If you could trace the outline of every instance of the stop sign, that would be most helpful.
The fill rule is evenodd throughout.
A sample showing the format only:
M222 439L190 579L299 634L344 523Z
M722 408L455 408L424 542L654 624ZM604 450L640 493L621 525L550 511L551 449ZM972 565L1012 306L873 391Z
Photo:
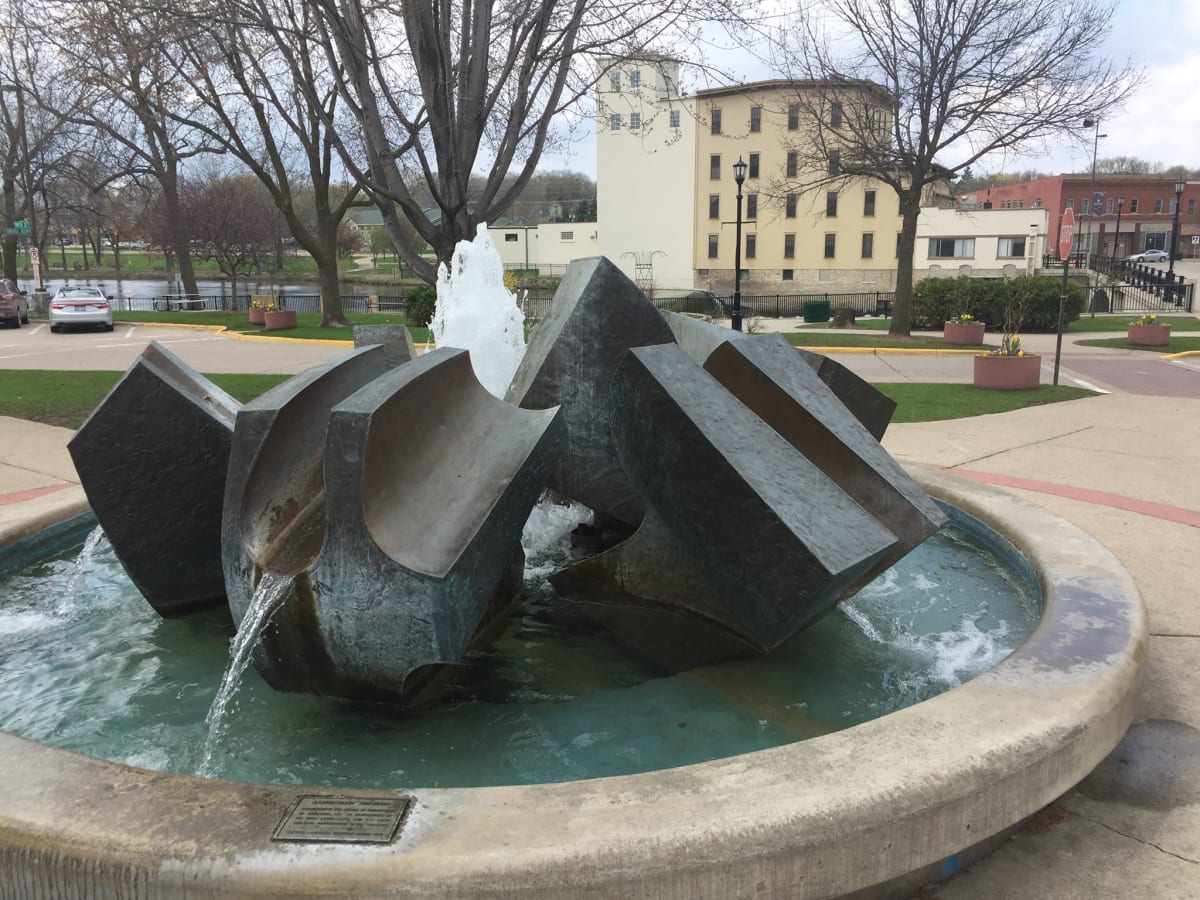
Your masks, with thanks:
M1064 212L1062 217L1058 245L1059 258L1065 260L1069 257L1074 244L1075 220L1073 208L1067 208Z

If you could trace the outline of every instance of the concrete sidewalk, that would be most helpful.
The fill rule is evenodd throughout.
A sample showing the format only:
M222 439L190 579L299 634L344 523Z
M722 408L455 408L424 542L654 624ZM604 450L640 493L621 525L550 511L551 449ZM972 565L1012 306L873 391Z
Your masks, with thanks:
M1148 671L1136 723L1118 750L1083 783L1033 819L993 855L946 883L924 890L922 897L950 900L1146 898L1200 898L1200 695L1195 686L1200 668L1200 446L1200 371L1195 371L1195 397L1157 397L1117 390L1104 396L990 416L891 426L883 443L898 459L935 465L1007 488L1078 524L1104 542L1135 577L1149 610L1152 633ZM85 508L85 500L65 450L71 431L0 417L0 545ZM890 357L941 367L942 380L950 380L956 357ZM844 355L837 358L853 368L868 356Z

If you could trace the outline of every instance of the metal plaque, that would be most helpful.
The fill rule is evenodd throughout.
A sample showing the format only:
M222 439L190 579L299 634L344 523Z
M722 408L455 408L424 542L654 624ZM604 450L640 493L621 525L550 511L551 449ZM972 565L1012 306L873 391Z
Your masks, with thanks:
M407 797L374 798L316 795L302 795L283 818L272 836L272 841L284 841L330 843L389 843L394 840L401 821L411 802Z

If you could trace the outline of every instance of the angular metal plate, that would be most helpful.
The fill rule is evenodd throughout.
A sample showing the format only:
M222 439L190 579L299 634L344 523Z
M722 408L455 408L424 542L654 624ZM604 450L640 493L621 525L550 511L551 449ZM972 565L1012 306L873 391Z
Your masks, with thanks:
M301 796L281 821L272 837L272 841L283 841L329 843L389 843L394 840L401 821L411 802L407 797L374 798L316 795Z

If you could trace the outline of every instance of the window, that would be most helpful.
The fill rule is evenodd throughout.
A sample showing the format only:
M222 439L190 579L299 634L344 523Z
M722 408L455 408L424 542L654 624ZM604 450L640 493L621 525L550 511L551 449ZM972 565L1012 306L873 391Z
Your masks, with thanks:
M506 233L504 237L505 237L505 242L518 242L519 238L518 234L514 233Z
M1169 202L1169 213L1173 214L1176 212L1177 202L1177 198L1171 198Z
M632 89L636 89L640 88L640 69L634 69L629 72L630 88Z
M1089 213L1089 209L1090 199L1085 197L1081 199L1079 207L1080 213L1085 215Z
M722 133L722 110L718 108L711 111L711 118L710 122L711 126L711 133L715 135Z
M746 215L747 219L757 219L758 203L758 193L747 194L747 200Z
M799 115L799 104L791 104L788 108L788 130L793 131L798 129Z
M824 253L824 257L828 259L835 257L836 243L836 234L825 234Z
M1163 202L1162 198L1156 198L1155 201L1154 211L1156 214L1162 212L1163 208Z
M840 150L833 150L829 152L828 169L828 175L836 175L840 173Z
M862 238L862 258L869 259L873 257L873 233L863 233Z
M680 128L680 110L671 110L669 113L669 127L674 128Z
M1026 239L1023 235L1018 237L1003 237L998 239L997 257L1022 258L1025 256Z
M746 234L746 241L745 254L747 259L753 259L756 255L756 234Z
M1197 203L1196 199L1189 199L1187 206L1187 215L1194 215L1196 211Z
M797 154L794 150L787 153L786 164L786 176L790 178L796 177L798 169L797 162Z
M565 242L568 241L573 241L573 231L562 231L560 234L560 239Z
M1132 213L1137 213L1139 208L1139 201L1136 197L1131 200L1130 211Z
M748 170L747 178L760 178L760 153L749 153Z
M719 180L721 176L721 156L718 154L712 154L710 157L710 180Z
M630 114L630 126L631 130L636 130L640 129L641 123L641 116L640 112L634 112Z
M1065 205L1066 209L1074 209L1074 199L1067 199Z
M972 258L974 254L974 238L930 238L928 257L933 258Z
M781 272L781 280L786 281L790 281L794 280L794 269L783 269Z
M876 192L873 190L868 190L864 192L864 216L875 216Z
M1110 198L1107 199L1105 213L1111 215L1114 210L1114 200Z
M795 257L795 234L784 234L784 258L791 259Z
M826 217L837 217L838 195L838 191L828 191L826 201Z
M709 219L719 219L719 195L709 195Z
M708 258L713 259L718 258L718 235L710 234L708 237Z
M785 208L785 214L787 218L796 218L797 196L794 192L786 195Z
M621 91L621 77L619 71L610 72L610 86L612 91Z
M618 113L613 113L610 117L610 130L616 132L621 130L621 115Z
M832 128L840 128L842 124L842 119L843 115L842 110L842 103L835 101L831 105L831 113L830 124Z
M750 132L754 133L761 132L761 127L762 111L761 107L752 107L750 110Z

